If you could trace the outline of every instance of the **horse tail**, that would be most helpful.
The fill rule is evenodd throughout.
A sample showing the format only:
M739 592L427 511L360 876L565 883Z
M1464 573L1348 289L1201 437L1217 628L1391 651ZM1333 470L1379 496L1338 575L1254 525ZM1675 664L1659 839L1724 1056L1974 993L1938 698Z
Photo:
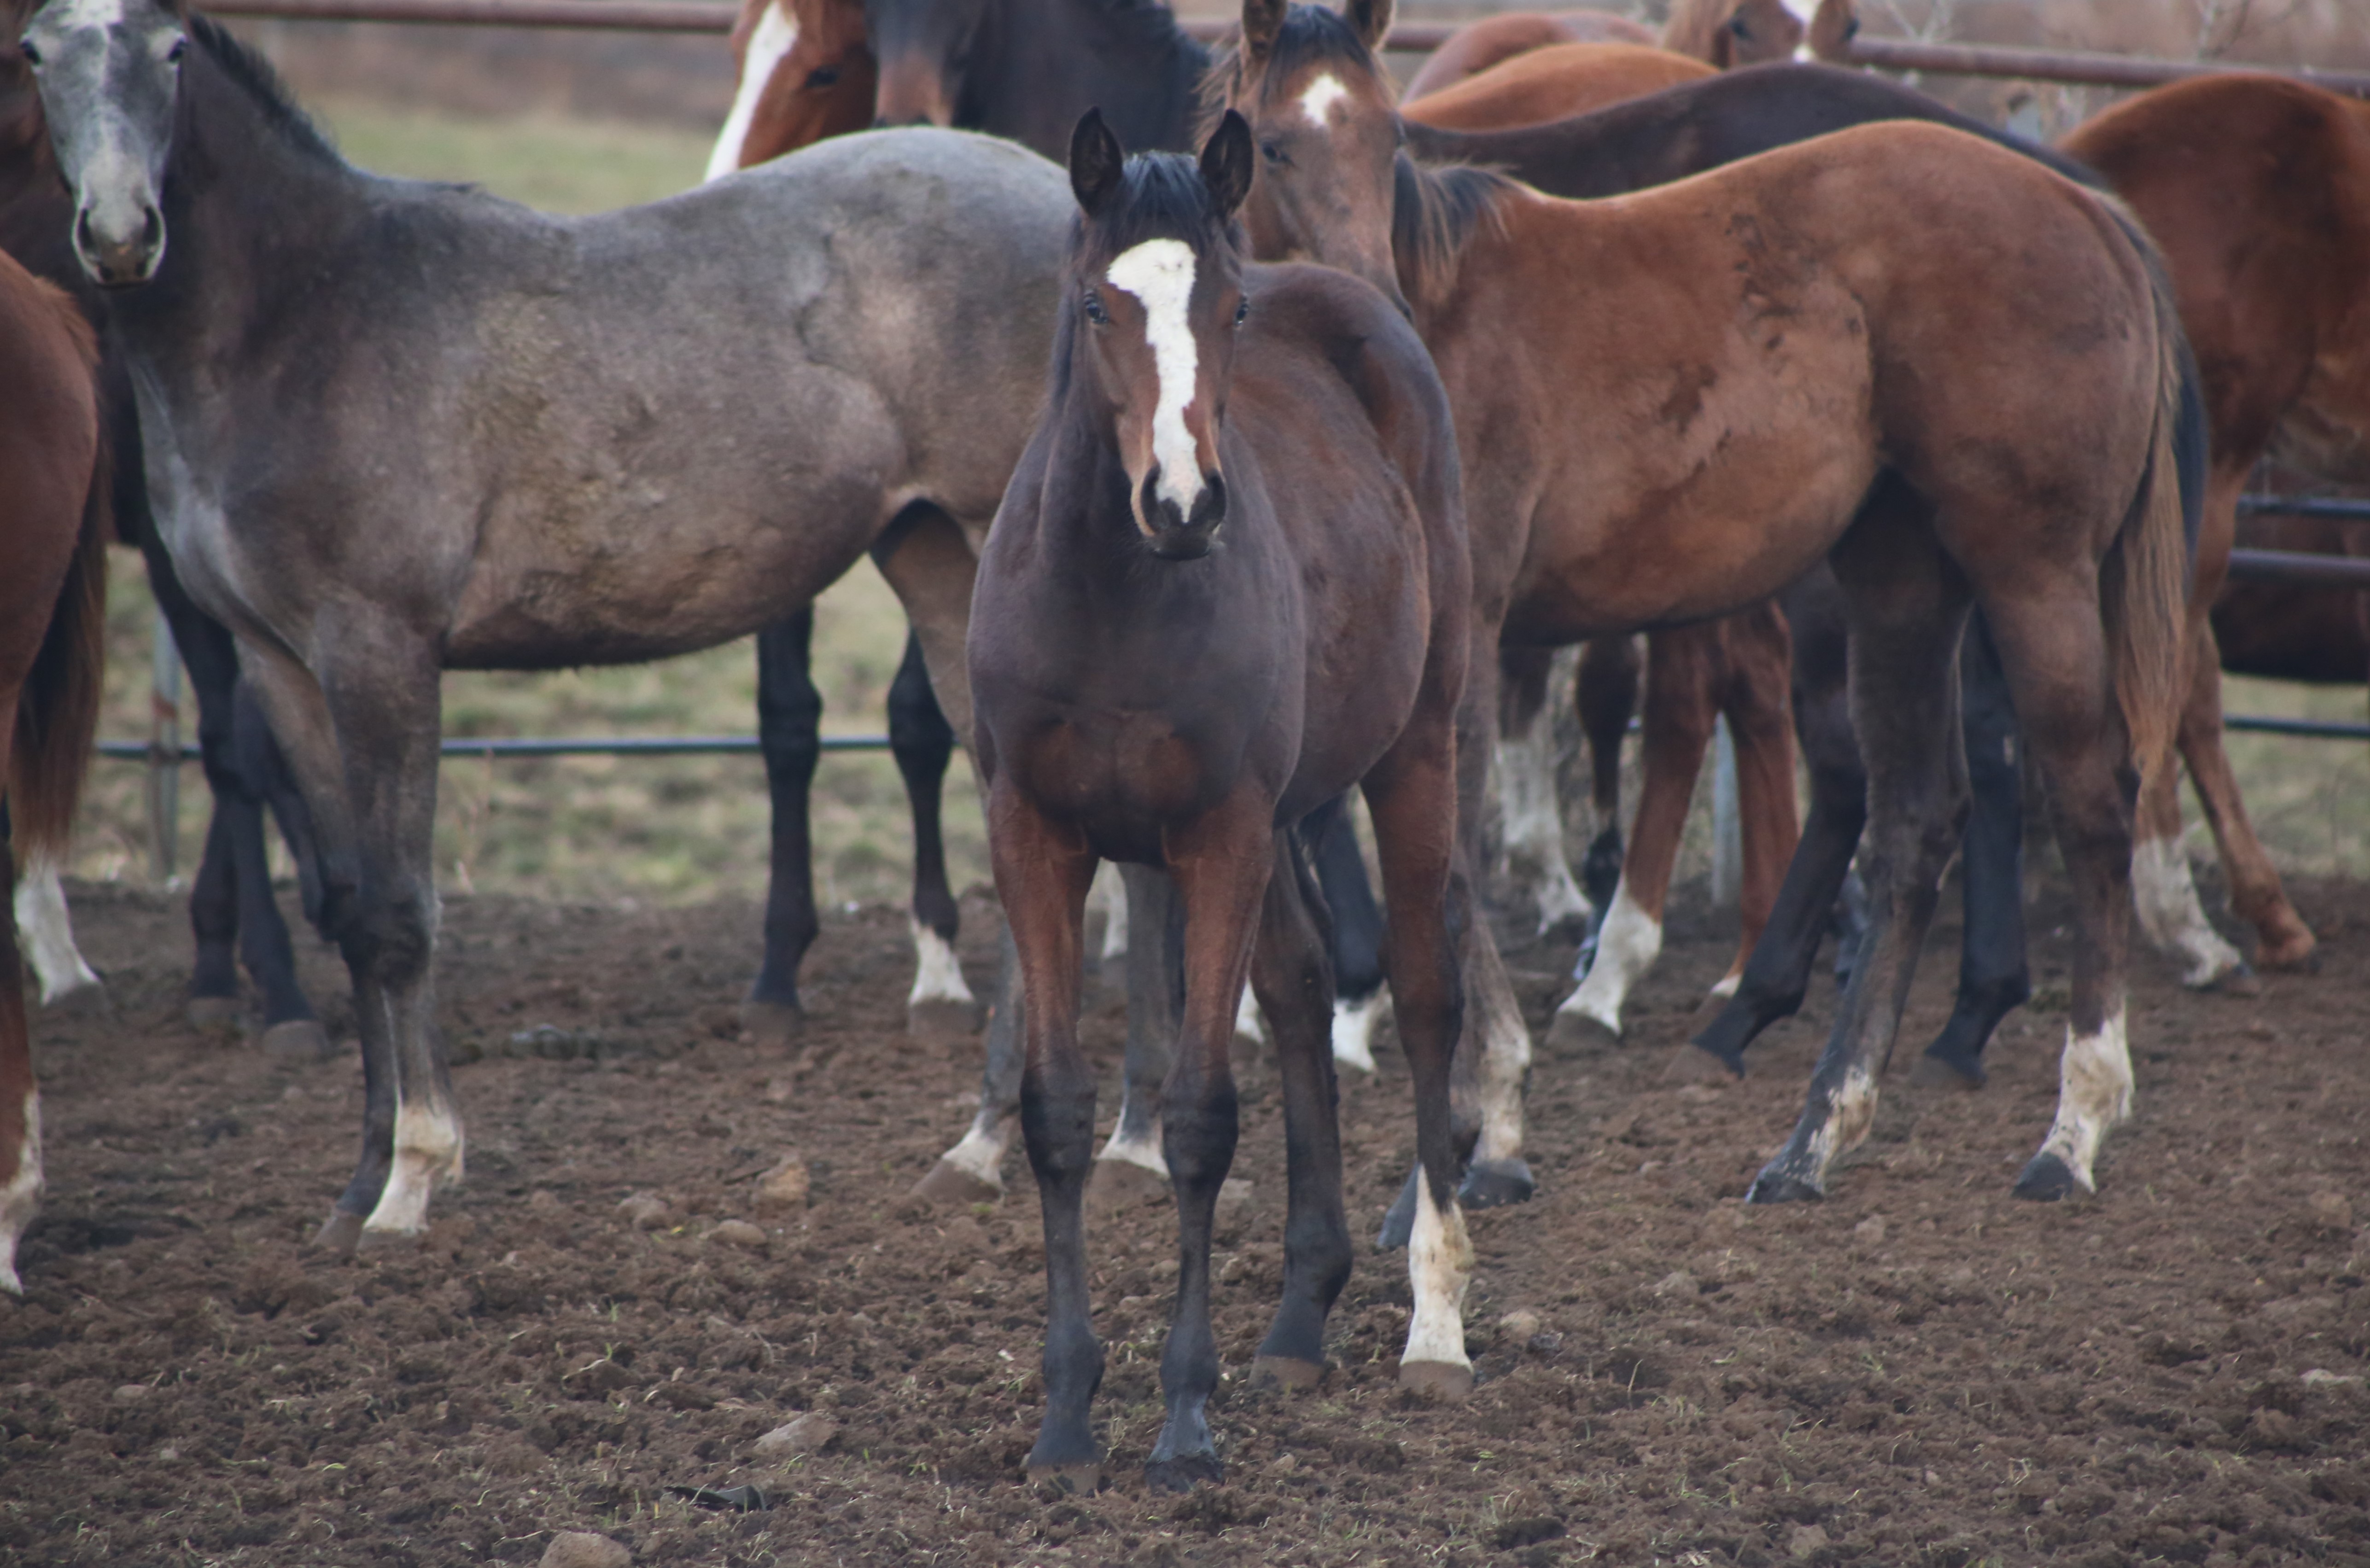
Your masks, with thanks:
M76 549L17 703L6 783L13 846L20 862L35 854L61 858L70 835L84 777L91 758L103 693L107 547L111 535L109 496L110 450L102 426L95 444ZM97 345L90 327L67 296L59 293L60 313L96 386Z
M2179 321L2169 282L2152 246L2139 240L2149 280L2157 340L2157 412L2149 455L2139 493L2102 566L2100 604L2114 663L2116 692L2143 784L2169 765L2187 688L2188 600L2204 486L2207 428L2195 363Z

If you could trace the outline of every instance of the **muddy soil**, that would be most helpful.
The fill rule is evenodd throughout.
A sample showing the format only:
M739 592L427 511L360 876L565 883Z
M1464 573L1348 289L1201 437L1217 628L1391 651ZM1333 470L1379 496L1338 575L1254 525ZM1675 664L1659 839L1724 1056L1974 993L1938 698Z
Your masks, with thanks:
M469 1171L424 1242L336 1262L300 1250L350 1170L362 1095L352 1059L295 1068L179 1020L187 928L164 898L77 888L81 929L112 999L41 1020L51 1195L22 1255L27 1298L0 1304L0 1562L448 1564L537 1561L557 1530L604 1532L647 1563L2135 1563L2370 1562L2370 1257L2369 1111L2370 891L2307 882L2294 891L2326 943L2318 974L2267 977L2255 996L2190 997L2145 963L2132 1010L2138 1119L2110 1143L2099 1197L2041 1208L2008 1193L2052 1115L2069 953L2062 907L2036 910L2038 997L1996 1041L1992 1086L1973 1095L1889 1078L1874 1136L1818 1205L1748 1211L1737 1198L1789 1129L1835 997L1823 979L1806 1018L1768 1036L1742 1085L1691 1083L1669 1067L1728 946L1708 918L1682 928L1637 999L1629 1038L1540 1059L1532 1104L1536 1202L1471 1219L1478 1260L1467 1328L1482 1382L1462 1406L1421 1403L1393 1380L1409 1300L1401 1259L1363 1253L1334 1319L1329 1380L1290 1396L1243 1380L1280 1277L1283 1155L1271 1069L1248 1067L1238 1190L1222 1212L1218 1427L1227 1481L1183 1499L1146 1492L1140 1468L1158 1424L1157 1359L1173 1268L1170 1211L1156 1199L1099 1216L1092 1232L1110 1489L1086 1498L1032 1492L1018 1476L1039 1412L1041 1251L1032 1188L1016 1153L1001 1204L947 1213L904 1195L969 1116L975 1057L903 1035L904 921L887 909L837 913L809 961L813 1024L795 1058L741 1042L731 1004L754 961L756 912L743 904L654 912L456 896L445 907L442 1005L470 1128ZM1341 1090L1353 1224L1369 1235L1413 1147L1404 1066L1388 1049L1379 1077ZM1940 932L1917 993L1904 1064L1944 1013L1951 947ZM1538 943L1508 955L1540 1027L1569 950ZM709 1513L666 1488L749 1482L773 1500L765 1513ZM809 1170L809 1207L761 1207L758 1182L788 1154ZM1106 994L1089 1027L1116 1109L1118 1000ZM760 1458L754 1440L802 1412L818 1447ZM968 904L965 954L984 980L992 916ZM320 952L306 959L316 997L343 997L342 974Z

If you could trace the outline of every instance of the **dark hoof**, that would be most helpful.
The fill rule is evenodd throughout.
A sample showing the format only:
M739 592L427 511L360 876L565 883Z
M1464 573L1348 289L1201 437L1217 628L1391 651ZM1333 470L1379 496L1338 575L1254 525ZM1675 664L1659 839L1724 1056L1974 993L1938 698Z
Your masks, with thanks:
M1417 1202L1416 1182L1422 1179L1420 1165L1411 1174L1399 1194L1386 1211L1375 1242L1376 1250L1385 1251L1403 1249L1409 1245Z
M2259 944L2255 965L2262 970L2295 973L2318 973L2321 966L2317 940L2311 932L2299 927L2294 936L2276 941L2267 937Z
M1071 1463L1039 1463L1032 1458L1026 1470L1030 1485L1050 1485L1065 1493L1090 1495L1103 1489L1108 1482L1103 1467L1099 1458Z
M1474 1385L1474 1374L1470 1366L1438 1362L1404 1360L1400 1363L1398 1380L1401 1387L1443 1402L1461 1402L1469 1397Z
M1270 1383L1290 1389L1306 1389L1317 1387L1323 1379L1325 1369L1323 1364L1295 1357L1262 1354L1255 1357L1250 1370L1254 1384Z
M1979 1056L1962 1057L1928 1049L1912 1067L1911 1083L1925 1087L1957 1088L1972 1090L1986 1085L1987 1078Z
M237 997L192 997L185 1007L185 1019L191 1027L203 1032L218 1032L235 1029L239 1023L241 1008Z
M1202 1453L1148 1462L1145 1472L1147 1484L1154 1492L1179 1493L1191 1492L1197 1484L1220 1484L1224 1479L1224 1466L1214 1454Z
M1580 1011L1559 1009L1553 1016L1544 1042L1547 1050L1561 1054L1602 1050L1618 1043L1619 1036L1594 1019Z
M962 1206L976 1203L995 1203L1000 1201L1004 1192L1000 1184L990 1182L942 1158L913 1189L913 1195L931 1203L952 1206Z
M751 999L740 1005L740 1023L744 1035L750 1043L762 1047L786 1051L796 1047L803 1033L803 1012L796 1006Z
M331 1215L312 1239L311 1246L315 1249L339 1256L351 1256L356 1251L362 1236L365 1216L333 1208Z
M1529 1201L1536 1191L1536 1182L1526 1164L1518 1159L1508 1160L1476 1160L1468 1170L1458 1189L1458 1202L1467 1209L1481 1209L1516 1205Z
M1724 1086L1743 1078L1744 1075L1742 1055L1731 1057L1698 1042L1691 1042L1674 1053L1665 1071L1666 1079L1674 1084L1696 1083L1714 1083Z
M1747 1204L1757 1205L1822 1201L1824 1195L1822 1190L1801 1177L1766 1168L1756 1177L1744 1200Z
M2230 997L2249 997L2260 996L2262 991L2262 985L2254 969L2242 962L2237 968L2226 971L2196 989L2203 992Z
M1129 1159L1099 1158L1094 1164L1086 1198L1090 1208L1101 1213L1114 1212L1145 1204L1169 1201L1173 1194L1169 1180Z
M2057 1156L2044 1152L2035 1156L2025 1167L2013 1190L2018 1198L2039 1202L2059 1202L2082 1190L2071 1168Z
M975 1002L935 1000L909 1005L906 1030L910 1038L926 1044L949 1046L966 1044L976 1039L984 1022L984 1007Z
M270 1059L293 1065L307 1065L328 1060L332 1055L332 1047L324 1029L316 1020L297 1019L273 1025L265 1031L260 1041L262 1052Z

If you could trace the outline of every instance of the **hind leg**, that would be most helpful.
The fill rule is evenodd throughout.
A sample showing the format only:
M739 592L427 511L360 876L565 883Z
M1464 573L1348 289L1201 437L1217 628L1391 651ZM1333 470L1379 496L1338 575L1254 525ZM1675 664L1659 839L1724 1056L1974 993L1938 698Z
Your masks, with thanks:
M1322 1375L1325 1321L1352 1270L1352 1252L1343 1207L1337 1087L1327 1020L1335 986L1329 970L1323 894L1294 833L1277 835L1277 859L1267 891L1250 976L1273 1034L1284 1108L1289 1196L1282 1300L1254 1362L1254 1371L1289 1386L1309 1386Z
M26 995L15 918L16 874L13 846L0 840L0 1293L23 1294L15 1262L17 1244L37 1213L43 1180L39 1096L31 1063ZM0 707L0 721L14 730L15 692ZM0 778L6 776L9 745L6 733L0 733Z
M1376 1070L1372 1054L1373 1032L1389 1006L1383 964L1384 918L1368 880L1345 797L1314 812L1302 827L1329 915L1329 953L1336 989L1331 1029L1331 1051L1336 1063L1370 1074Z
M55 861L45 857L31 862L17 882L12 903L19 942L38 981L40 1002L45 1008L100 982L81 956L74 938L70 914Z
M809 606L762 630L757 636L759 732L771 804L770 861L761 967L741 1009L743 1026L760 1043L779 1047L796 1039L801 1026L802 1009L796 982L803 956L820 931L813 893L810 813L811 784L821 755L822 697L810 676L813 612Z
M1500 651L1502 684L1496 756L1505 869L1516 886L1536 894L1538 930L1543 933L1569 924L1584 929L1595 909L1574 881L1564 850L1556 764L1554 725L1547 696L1557 651L1547 648L1507 647Z
M1792 859L1800 838L1795 793L1796 755L1789 696L1791 658L1789 631L1782 612L1774 599L1720 622L1726 674L1720 707L1734 739L1743 865L1740 891L1740 948L1729 973L1711 988L1714 997L1732 996L1771 914L1785 870Z
M1108 1201L1151 1186L1166 1192L1171 1178L1163 1152L1159 1106L1170 1068L1170 1049L1181 1015L1183 911L1171 877L1156 868L1130 865L1120 868L1131 939L1126 950L1127 1025L1122 1105L1111 1135L1098 1156L1093 1182L1098 1197Z
M1924 1061L1971 1088L1985 1082L1980 1055L2001 1020L2030 996L2022 905L2023 786L2016 755L2017 721L1986 618L1979 612L1971 617L1962 648L1962 698L1972 803L1962 850L1962 870L1964 918L1959 987L1952 1015L1926 1050Z
M1622 749L1631 720L1638 709L1642 665L1637 638L1625 635L1593 639L1583 645L1577 670L1575 698L1580 724L1590 749L1593 809L1599 827L1582 863L1582 889L1593 910L1603 912L1613 901L1625 858L1620 820L1620 774Z
M911 926L916 954L916 974L908 1000L908 1032L923 1037L969 1039L980 1027L981 1007L966 981L953 944L959 933L959 909L948 881L941 818L942 786L956 738L936 699L918 637L909 632L905 650L887 697L890 745L907 794L914 830L915 853Z
M2210 622L2200 618L2195 627L2190 685L2181 713L2177 743L2216 842L2228 882L2233 911L2259 932L2258 963L2266 969L2295 969L2310 963L2318 940L2295 911L2249 821L2223 744L2219 656ZM2153 858L2159 869L2173 860L2184 882L2188 871L2176 837L2162 847L2145 845L2135 847L2134 870Z
M1812 1083L1804 1112L1789 1144L1759 1173L1746 1197L1753 1203L1822 1197L1832 1161L1864 1139L1875 1114L1878 1076L1892 1047L1938 894L1938 882L1959 839L1965 807L1957 708L1956 648L1969 601L1964 580L1943 554L1921 507L1897 492L1874 501L1834 555L1835 568L1848 598L1850 706L1869 774L1870 937Z

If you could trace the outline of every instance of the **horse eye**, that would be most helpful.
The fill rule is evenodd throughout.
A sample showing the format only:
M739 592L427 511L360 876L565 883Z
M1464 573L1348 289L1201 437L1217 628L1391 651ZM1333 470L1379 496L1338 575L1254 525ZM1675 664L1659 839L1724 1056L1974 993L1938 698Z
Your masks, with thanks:
M177 63L181 61L186 52L187 39L185 35L176 39L169 47L166 58L167 63Z
M1752 29L1749 21L1740 13L1731 18L1727 25L1727 30L1738 38L1750 38Z
M1247 319L1248 313L1248 304L1247 299L1238 303L1238 307L1234 319L1236 324L1239 326Z
M1088 320L1098 326L1109 325L1109 317L1103 304L1096 294L1089 292L1083 296L1082 308Z
M811 88L828 87L836 85L840 79L840 70L835 66L823 66L813 71L807 79L806 86Z
M30 39L20 39L18 46L19 53L28 65L37 67L41 63L41 56Z
M1288 161L1281 147L1273 142L1262 142L1260 149L1263 159L1271 164L1283 165Z

